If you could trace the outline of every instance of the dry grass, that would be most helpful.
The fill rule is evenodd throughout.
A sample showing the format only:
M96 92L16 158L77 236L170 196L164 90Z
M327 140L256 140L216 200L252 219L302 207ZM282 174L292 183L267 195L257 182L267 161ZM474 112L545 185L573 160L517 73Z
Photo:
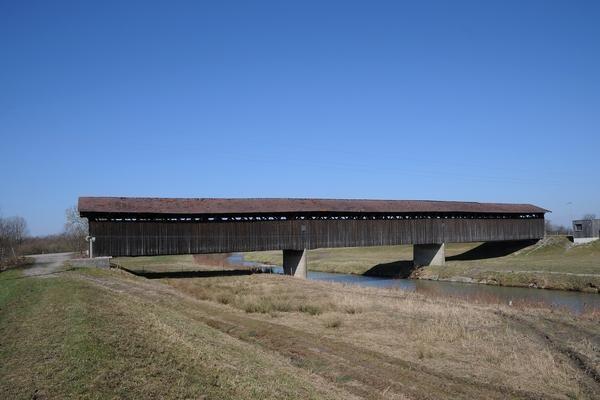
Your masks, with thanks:
M195 261L193 255L178 255L174 256L165 256L143 257L118 257L111 261L123 267L134 271L153 272L171 272L188 271L197 269L198 265Z
M326 316L323 320L324 322L324 326L327 328L340 328L343 323L343 322L342 318L335 314L331 315Z
M320 315L323 311L323 305L311 300L305 295L301 293L290 294L284 286L275 287L271 285L266 285L262 287L251 287L245 284L245 279L227 279L235 277L209 279L179 279L167 280L186 292L192 293L198 299L214 301L223 304L227 304L249 313L260 313L274 315L283 312L295 312L306 313L310 315ZM249 275L247 278L252 279Z
M267 322L276 318L278 324L331 339L342 340L361 349L375 350L384 354L417 363L444 373L450 371L457 377L485 382L495 382L545 395L561 394L566 397L585 394L573 383L584 379L582 372L570 363L567 356L559 352L540 335L504 317L504 313L516 313L536 324L538 320L545 318L576 320L574 325L597 331L598 318L587 319L545 310L521 310L484 306L477 306L454 300L430 299L411 293L391 290L351 287L328 283L304 281L280 276L263 275L239 278L219 278L187 280L172 280L167 283L196 297L210 300L226 293L229 307L249 312L259 312ZM597 336L593 345L578 346L581 352L591 358L598 342ZM302 308L308 304L320 313L305 312ZM577 330L571 330L571 334L578 335ZM315 323L315 318L320 319L322 323Z
M149 280L118 271L87 270L64 273L52 280L34 279L3 281L0 273L0 333L6 339L0 347L0 372L4 378L0 385L0 395L5 398L31 398L36 390L51 398L78 397L112 397L177 398L437 398L594 398L600 387L589 371L597 371L600 315L591 312L580 316L544 309L478 305L452 299L434 298L397 290L358 287L265 274L226 277ZM584 364L573 362L577 355Z

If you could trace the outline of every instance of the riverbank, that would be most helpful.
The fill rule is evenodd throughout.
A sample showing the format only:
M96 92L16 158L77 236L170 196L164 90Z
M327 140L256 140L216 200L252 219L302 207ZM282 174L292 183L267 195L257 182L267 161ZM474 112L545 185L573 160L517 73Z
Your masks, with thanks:
M519 305L511 307L474 304L454 299L430 297L399 290L369 288L305 280L271 274L198 278L146 279L117 270L80 269L42 277L25 277L19 269L0 274L0 375L0 398L128 397L161 398L335 399L534 398L594 398L600 389L598 312L578 314ZM197 264L194 268L212 270L221 266ZM176 257L171 261L179 270L184 262ZM154 263L161 263L168 268L168 257Z
M395 246L360 248L322 249L310 250L308 254L309 270L375 276L465 282L504 286L525 287L579 291L597 293L600 288L600 241L582 245L574 245L564 237L549 237L535 244L524 247L514 243L484 244L478 243L448 244L446 248L446 265L440 267L430 266L415 270L412 265L412 246ZM243 254L245 260L281 266L281 252L252 252Z

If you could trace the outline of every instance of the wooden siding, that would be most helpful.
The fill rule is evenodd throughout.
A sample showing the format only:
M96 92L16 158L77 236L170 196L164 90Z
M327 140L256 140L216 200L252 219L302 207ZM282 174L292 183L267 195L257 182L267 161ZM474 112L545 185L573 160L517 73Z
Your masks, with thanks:
M176 221L90 221L90 235L95 236L94 253L99 256L134 256L180 254L221 253L248 251L374 246L405 244L417 244L538 239L544 236L544 218L508 218L504 219L480 218L425 218L420 219L372 220L295 220L216 222Z

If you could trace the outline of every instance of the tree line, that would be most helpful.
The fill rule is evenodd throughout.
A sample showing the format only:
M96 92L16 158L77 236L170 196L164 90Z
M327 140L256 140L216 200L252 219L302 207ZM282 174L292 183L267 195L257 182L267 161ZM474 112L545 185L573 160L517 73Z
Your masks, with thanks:
M17 258L20 254L20 248L27 234L27 225L25 219L16 215L15 217L5 218L0 218L0 259Z
M10 217L2 217L0 214L0 266L15 265L20 263L24 260L23 256L34 254L54 253L65 252L73 252L83 254L87 248L87 244L85 239L88 234L88 224L87 219L80 218L76 207L70 207L65 212L65 217L66 221L62 232L57 234L42 236L29 236L26 220L22 217L18 216Z
M545 229L546 235L568 235L572 234L572 228L570 227L565 227L567 226L552 223L550 220L546 219L545 222Z

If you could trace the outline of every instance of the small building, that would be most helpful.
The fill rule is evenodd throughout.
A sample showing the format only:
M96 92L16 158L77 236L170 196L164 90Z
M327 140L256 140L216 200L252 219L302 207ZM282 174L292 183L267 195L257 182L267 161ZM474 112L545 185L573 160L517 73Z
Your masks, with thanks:
M600 219L590 219L586 220L573 220L573 235L575 243L585 243L590 242L596 240L600 237Z

